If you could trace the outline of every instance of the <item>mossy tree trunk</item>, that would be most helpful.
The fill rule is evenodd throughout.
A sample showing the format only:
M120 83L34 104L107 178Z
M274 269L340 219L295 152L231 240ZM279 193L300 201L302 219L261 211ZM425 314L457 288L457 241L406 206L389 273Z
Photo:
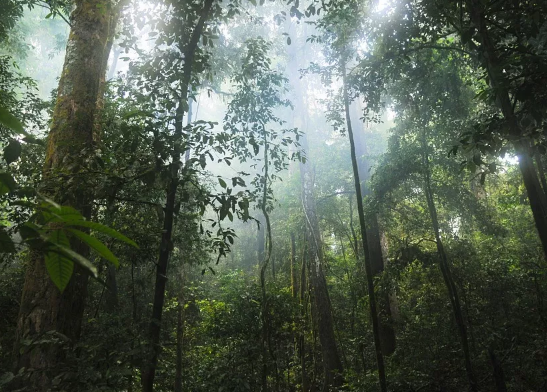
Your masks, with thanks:
M110 47L108 42L113 30L113 6L110 0L75 0L76 6L71 16L71 30L67 45L65 61L58 89L58 94L47 144L47 150L41 192L61 204L77 208L85 217L90 218L93 186L87 182L86 172L93 159L94 135L98 102ZM34 391L45 391L49 389L54 378L64 373L69 374L72 369L67 361L65 352L59 344L37 345L27 344L43 337L59 337L70 345L79 339L87 291L88 275L75 267L74 275L62 294L49 278L42 254L32 251L28 263L18 319L14 355L14 364L16 372L23 367L33 370L29 380L25 381L26 387ZM85 255L87 248L76 242L71 245L75 251Z

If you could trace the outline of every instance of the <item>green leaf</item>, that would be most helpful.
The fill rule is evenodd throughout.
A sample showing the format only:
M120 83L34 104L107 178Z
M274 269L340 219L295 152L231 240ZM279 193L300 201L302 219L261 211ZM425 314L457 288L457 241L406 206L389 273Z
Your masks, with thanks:
M1 195L14 191L17 185L15 181L12 176L8 173L2 172L0 172L0 195Z
M2 107L0 107L0 124L18 133L25 133L23 128L23 124L14 116L6 109Z
M14 139L10 139L9 143L8 144L4 149L4 158L6 161L8 165L13 162L17 161L19 159L22 150L21 145L18 141Z
M69 259L63 255L55 251L49 251L45 256L45 260L46 268L48 272L51 279L61 292L63 292L67 285L73 273L74 265L73 261Z
M15 253L16 249L13 241L11 237L6 232L3 227L0 227L0 253Z
M117 267L119 267L119 261L117 257L108 249L109 248L96 238L88 234L76 229L68 229L68 231L77 237L85 243L91 248L95 250L104 258L109 261Z
M77 220L83 220L83 217L80 212L73 208L69 206L60 206L48 207L47 205L43 206L44 210L43 213L45 218L47 222L63 222Z
M218 178L219 184L220 184L222 188L226 188L227 186L226 182L221 178Z
M65 233L61 230L55 230L48 236L43 236L45 241L50 245L45 256L45 262L47 270L52 280L62 293L65 289L72 275L74 266L72 261L58 251L62 247L69 247L70 245Z
M38 193L37 192L37 196L48 204L49 204L54 207L58 209L62 208L61 207L61 206L52 200Z
M96 267L87 259L78 253L67 247L60 246L55 247L61 252L67 256L86 270L95 278L99 277Z
M77 226L86 227L96 231L102 233L126 243L138 249L139 247L135 242L117 231L107 226L103 225L99 223L82 220L76 219L69 219L63 222L69 226Z

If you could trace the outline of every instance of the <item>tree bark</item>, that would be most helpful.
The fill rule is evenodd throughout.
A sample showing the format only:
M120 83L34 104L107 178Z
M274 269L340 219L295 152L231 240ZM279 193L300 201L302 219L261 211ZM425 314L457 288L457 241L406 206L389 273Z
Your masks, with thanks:
M167 271L168 263L173 246L172 237L175 209L176 195L180 180L179 176L181 153L180 147L177 143L172 156L171 173L164 210L164 218L162 236L156 271L156 280L151 321L149 327L149 336L150 352L148 360L145 362L142 373L142 384L143 392L153 392L153 387L158 357L161 350L160 341L161 323L167 279ZM185 58L181 83L181 97L177 109L175 125L175 139L182 139L184 108L187 101L195 53L205 25L212 8L213 0L205 0L200 17L184 50Z
M380 390L383 392L387 392L387 387L383 356L381 345L377 307L374 288L372 267L371 266L371 258L367 234L367 227L365 221L365 217L357 157L356 154L355 141L350 116L350 110L346 76L346 65L343 60L341 65L342 69L343 77L342 81L343 85L343 98L345 111L346 123L350 144L351 156L358 211L360 226L362 245L364 252L364 264L367 282L367 287L369 299L370 312L372 323L377 364Z
M87 158L92 155L94 144L94 132L101 89L100 84L104 78L109 36L112 30L111 5L109 0L77 0L71 16L72 25L68 43L47 145L41 192L61 204L76 208L88 219L91 213L92 186L82 180ZM14 351L14 366L16 372L23 367L34 370L25 386L34 391L45 391L50 389L53 378L62 373L71 370L63 349L57 345L36 345L25 347L23 341L35 341L52 333L67 339L70 347L79 338L87 291L88 275L76 266L72 278L62 294L48 277L42 254L32 251L26 272L17 327ZM71 245L75 251L85 256L88 251L86 246L75 241Z

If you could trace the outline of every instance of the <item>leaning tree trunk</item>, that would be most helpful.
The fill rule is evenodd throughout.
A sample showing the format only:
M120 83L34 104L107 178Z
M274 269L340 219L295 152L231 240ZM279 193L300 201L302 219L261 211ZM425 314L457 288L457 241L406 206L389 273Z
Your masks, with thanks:
M142 384L143 392L152 392L158 359L161 348L160 341L161 323L167 279L167 269L172 247L172 238L177 190L180 182L179 175L182 151L179 143L176 143L172 157L172 162L170 166L170 177L164 211L164 218L160 250L157 264L154 296L152 314L149 329L149 343L150 347L149 354L142 371ZM188 43L185 47L184 56L183 74L180 87L181 97L176 111L175 132L175 140L183 137L183 121L190 83L195 54L203 31L213 5L213 0L205 0L200 17L191 35Z
M75 0L76 7L71 16L71 27L62 74L59 83L58 94L48 139L41 192L61 204L73 207L80 211L86 219L90 217L93 185L85 182L85 164L92 155L94 142L94 126L97 115L97 106L101 89L100 82L104 79L109 37L113 31L112 7L109 0ZM73 277L62 294L48 277L42 254L32 251L26 273L17 325L14 355L15 371L24 368L33 370L30 380L26 380L26 387L34 391L45 391L49 389L54 378L61 373L70 370L63 348L56 345L44 345L24 346L23 342L34 341L50 333L56 333L67 338L71 345L79 338L87 290L88 275L76 266ZM85 256L88 248L74 241L71 245L75 251Z
M432 192L431 185L429 158L427 150L428 148L425 130L425 127L422 136L422 160L424 175L424 191L426 198L433 229L440 263L440 267L442 274L449 296L458 330L460 337L462 350L464 355L465 366L471 392L477 391L477 384L472 367L467 331L461 307L459 295L453 278L448 260L440 234L437 212Z
M519 168L521 172L536 226L545 255L547 258L547 196L543 191L534 165L529 141L525 137L514 111L514 107L511 101L509 93L506 87L508 84L503 73L504 71L496 52L495 44L492 40L486 24L486 19L484 11L482 0L468 0L467 4L469 8L471 21L476 27L481 45L481 56L484 56L491 87L496 95L497 104L507 122L515 150L519 158Z
M350 119L355 139L355 148L358 159L357 163L361 184L362 197L367 197L370 193L370 189L367 183L370 178L371 163L369 158L366 158L367 152L367 144L365 138L365 133L364 124L360 119L356 100L350 107ZM366 228L367 232L367 240L369 248L370 262L372 273L374 277L380 276L384 270L384 259L382 254L382 250L380 229L376 212L372 211L367 213L364 220L368 223ZM391 324L391 314L389 293L385 292L379 304L379 330L381 347L383 355L390 355L395 351L396 345L396 340L395 331ZM360 124L356 127L353 127L355 123Z
M381 346L380 333L377 308L373 279L373 274L371 264L370 250L367 235L367 227L365 221L365 217L359 172L353 131L350 116L349 98L347 89L346 66L345 62L342 62L343 84L343 97L345 112L346 126L350 143L351 156L354 180L360 226L362 244L364 252L364 264L367 282L367 287L369 299L370 312L372 323L375 348L380 389L383 392L387 392L387 387L382 349Z

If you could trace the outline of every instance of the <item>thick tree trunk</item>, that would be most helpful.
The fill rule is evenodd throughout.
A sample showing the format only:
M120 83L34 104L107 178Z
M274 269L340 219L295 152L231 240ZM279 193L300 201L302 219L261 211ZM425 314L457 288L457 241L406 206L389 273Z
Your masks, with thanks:
M156 271L156 278L152 314L149 329L149 341L150 347L149 356L145 362L142 373L142 384L143 392L152 392L158 358L161 348L160 341L161 323L167 279L167 268L173 245L171 240L172 236L175 211L176 194L180 180L179 176L181 153L180 146L174 148L171 167L171 178L169 183L164 211L164 218L162 236ZM200 17L185 48L185 62L183 68L183 74L181 82L181 97L177 109L175 125L175 138L182 138L184 112L187 99L195 53L205 25L213 5L213 0L205 0Z
M81 172L85 170L86 157L91 155L93 148L94 133L101 82L105 73L105 59L108 55L108 39L113 27L111 15L110 1L106 0L76 0L76 7L71 16L72 25L70 34L47 146L42 193L62 204L71 206L79 210L88 219L91 211L92 186L82 180ZM18 320L14 353L14 363L16 372L23 367L34 370L29 380L25 381L26 387L34 391L45 391L50 389L52 379L63 372L72 370L66 360L65 351L56 344L24 346L22 342L35 341L53 332L68 338L69 344L73 344L79 338L87 291L88 275L76 267L72 278L64 292L60 293L48 276L42 254L32 251L26 273ZM85 255L88 248L75 242L70 245L79 253Z
M544 193L547 194L547 180L542 159L541 154L536 150L534 154L535 159L541 185Z
M464 355L465 366L470 388L472 392L477 392L477 384L472 366L466 326L462 312L460 298L453 278L448 260L440 234L437 212L433 197L431 186L429 159L427 151L428 147L424 128L422 139L422 156L424 175L424 191L427 201L428 208L436 241L437 251L440 263L440 267L445 284L447 288L451 303L460 338L462 350Z
M351 156L355 188L360 226L362 245L364 252L364 264L367 282L367 287L369 299L370 312L372 323L375 348L378 371L380 390L383 392L387 392L387 387L383 356L381 345L380 332L375 292L374 290L373 275L371 264L371 259L367 233L367 227L365 221L365 217L358 164L355 145L355 141L350 116L350 112L349 99L347 90L346 69L345 63L342 63L343 81L343 96L347 129L350 143Z
M364 124L360 119L360 112L356 101L350 105L350 119L355 139L355 148L358 159L357 163L361 185L362 196L365 197L371 193L368 184L371 175L370 172L372 165L369 158L365 158L368 154L365 133ZM384 261L382 250L380 228L378 224L378 218L376 212L370 212L364 217L367 224L367 240L369 249L371 269L374 277L380 276L384 270ZM396 345L395 331L391 325L391 311L390 306L389 293L383 293L382 301L379 304L379 332L382 351L384 355L390 355L395 351Z
M507 83L497 54L495 44L492 40L487 26L483 2L479 0L467 0L471 20L477 29L481 45L479 55L484 56L491 86L496 94L497 103L508 125L515 150L519 158L519 168L523 177L524 184L527 192L535 223L546 258L547 256L547 196L543 191L535 168L533 164L532 155L528 140L526 139L515 114L507 88Z

